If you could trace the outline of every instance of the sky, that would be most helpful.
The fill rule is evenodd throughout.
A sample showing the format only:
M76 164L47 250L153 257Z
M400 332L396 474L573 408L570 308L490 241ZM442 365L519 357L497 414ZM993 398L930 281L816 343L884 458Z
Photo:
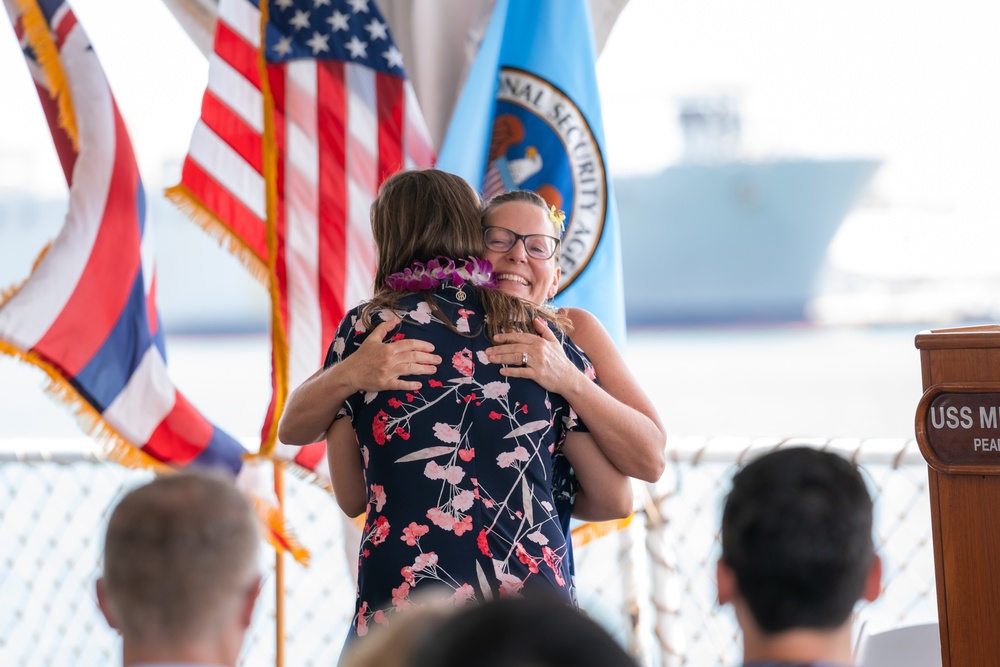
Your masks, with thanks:
M810 0L632 0L616 25L598 67L609 152L619 171L654 170L679 152L680 140L674 118L674 100L683 95L731 91L741 96L745 127L744 146L747 156L759 158L793 154L808 156L873 156L885 161L877 183L880 196L897 205L938 208L1000 209L995 183L1000 173L1000 135L996 120L1000 91L1000 44L995 35L1000 23L1000 4L986 0L958 0L954 2L887 0L841 0L834 2Z
M831 320L912 318L934 313L989 312L1000 318L1000 300L989 296L1000 282L1000 265L994 258L1000 243L1000 56L1000 4L991 0L631 0L616 24L597 66L612 174L655 171L680 158L682 142L676 118L679 97L720 93L738 95L743 115L743 152L745 159L772 159L790 155L809 157L875 157L882 165L864 198L844 222L828 249L827 264L854 281L876 281L874 298L863 302L852 295L828 312Z

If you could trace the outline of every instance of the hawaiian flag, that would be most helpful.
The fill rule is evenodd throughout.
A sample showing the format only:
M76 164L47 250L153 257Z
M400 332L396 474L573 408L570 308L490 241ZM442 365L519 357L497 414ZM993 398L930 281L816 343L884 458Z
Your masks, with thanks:
M91 43L69 6L60 0L5 0L7 8L37 88L71 193L65 226L37 262L31 276L0 304L0 350L39 366L48 374L55 392L75 404L90 431L109 444L112 454L126 464L221 467L236 475L243 465L244 448L202 416L174 386L167 372L163 333L156 310L153 243L146 199L127 130Z
M617 212L605 157L602 117L595 70L596 54L588 0L541 2L537 0L498 0L447 131L436 167L460 175L480 189L485 198L506 190L525 189L535 190L550 204L564 210L567 217L560 258L561 283L554 305L581 307L597 315L620 346L625 340L622 272Z
M399 169L432 166L434 157L430 138L386 22L372 0L272 0L262 5L255 0L221 0L208 86L179 184L167 194L210 232L219 235L253 273L269 283L272 299L272 399L262 431L262 453L274 452L325 478L325 444L290 449L276 442L276 426L289 386L297 386L321 366L342 314L372 293L375 259L368 212L381 181Z

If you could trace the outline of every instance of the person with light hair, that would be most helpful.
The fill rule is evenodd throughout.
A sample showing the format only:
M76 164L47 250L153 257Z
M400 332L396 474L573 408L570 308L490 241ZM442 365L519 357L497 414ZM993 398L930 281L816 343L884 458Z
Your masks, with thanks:
M259 528L249 500L227 478L202 473L185 472L157 478L125 495L110 515L105 539L103 573L97 584L98 604L109 625L122 635L122 655L124 667L153 664L235 666L261 585Z

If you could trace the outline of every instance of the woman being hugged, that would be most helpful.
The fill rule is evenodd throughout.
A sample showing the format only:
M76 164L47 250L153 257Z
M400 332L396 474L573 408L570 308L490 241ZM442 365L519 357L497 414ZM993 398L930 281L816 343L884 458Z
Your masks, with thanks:
M335 494L349 516L367 511L359 553L358 598L351 632L364 636L372 624L387 624L393 614L413 604L415 595L433 591L459 605L470 598L485 599L537 590L574 600L568 548L552 492L552 456L563 453L583 478L626 480L601 454L566 400L530 379L504 376L501 363L491 361L485 352L498 332L530 331L539 315L566 358L583 375L590 373L587 358L562 332L555 318L538 312L531 304L490 288L496 283L488 262L483 262L479 199L462 178L434 170L398 172L384 182L370 212L377 253L375 298L347 313L328 352L326 367L337 364L342 372L375 332L397 342L412 340L430 343L440 362L418 388L353 392L328 432L328 451ZM622 504L632 502L627 482L614 485Z
M625 475L649 482L656 482L664 470L666 435L655 408L631 374L615 344L599 320L586 310L570 308L553 311L545 305L555 296L561 276L558 261L563 215L536 193L523 189L495 195L483 208L484 257L492 263L500 291L538 305L566 321L573 340L590 358L600 385L593 383L593 376L574 365L541 317L536 317L531 332L504 332L495 337L497 344L486 351L490 361L507 365L500 371L504 376L535 380L547 390L563 395L584 422L605 456ZM593 520L613 518L614 510L599 496L603 486L582 483L576 489L573 516ZM570 487L576 486L569 474Z

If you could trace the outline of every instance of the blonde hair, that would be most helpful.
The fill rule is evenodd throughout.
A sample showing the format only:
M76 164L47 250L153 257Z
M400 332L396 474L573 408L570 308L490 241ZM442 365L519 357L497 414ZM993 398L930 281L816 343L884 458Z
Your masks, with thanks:
M495 195L489 199L483 207L481 214L481 226L489 226L489 216L502 205L513 202L525 202L536 206L546 213L546 218L552 224L555 237L562 239L562 222L557 222L551 213L552 208L540 194L530 190L512 190ZM542 307L541 312L545 318L556 325L561 331L572 332L572 323L564 309L556 309L548 307ZM558 243L551 260L558 266L562 244Z
M495 195L487 201L482 210L481 219L484 226L488 225L488 218L496 209L505 204L513 202L524 202L537 206L546 213L546 218L552 225L555 238L562 239L562 223L553 218L552 207L536 192L529 190L512 190ZM558 265L562 243L557 245L556 250L551 259Z

